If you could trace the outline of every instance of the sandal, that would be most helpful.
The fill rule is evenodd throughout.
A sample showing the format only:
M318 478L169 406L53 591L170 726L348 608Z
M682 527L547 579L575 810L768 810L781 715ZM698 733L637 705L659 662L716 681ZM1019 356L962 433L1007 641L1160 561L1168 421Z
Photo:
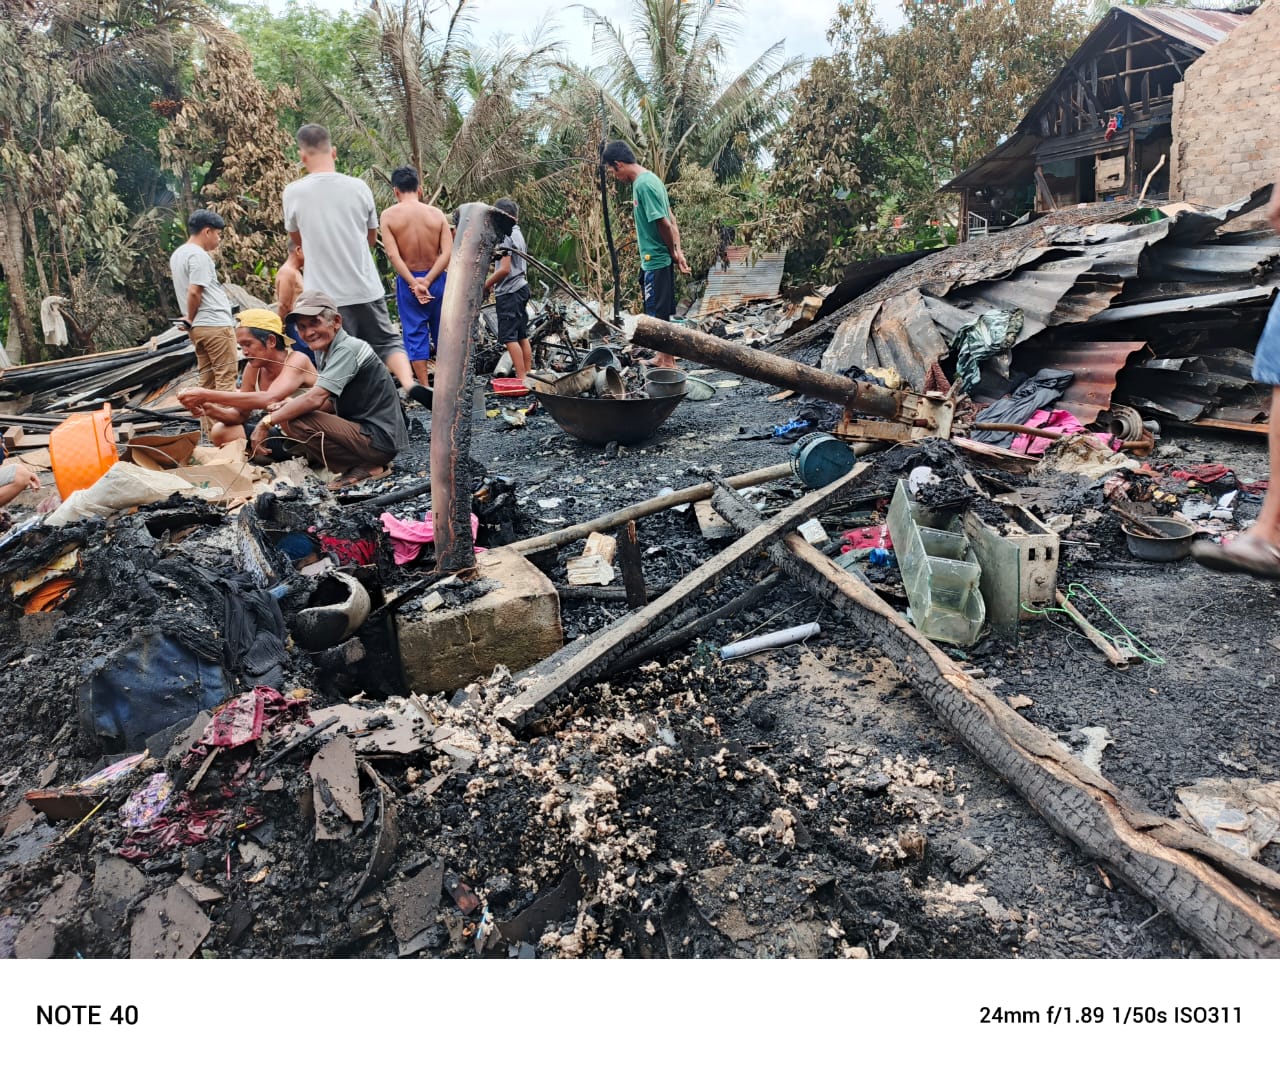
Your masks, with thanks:
M356 467L346 472L325 486L332 492L344 489L367 480L378 479L389 475L391 471L390 467L382 466L371 470L363 467Z
M1192 556L1199 564L1215 571L1233 573L1245 573L1261 579L1280 580L1280 546L1246 535L1228 543L1215 544L1207 540L1198 541L1192 545Z

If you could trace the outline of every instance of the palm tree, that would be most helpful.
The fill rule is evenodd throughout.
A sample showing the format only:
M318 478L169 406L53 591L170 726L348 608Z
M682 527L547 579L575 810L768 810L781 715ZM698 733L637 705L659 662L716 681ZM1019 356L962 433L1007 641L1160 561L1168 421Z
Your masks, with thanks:
M384 179L394 167L408 161L423 175L424 191L454 199L476 196L485 189L499 163L506 170L525 154L526 144L541 121L535 92L558 47L540 26L522 46L502 37L486 48L475 43L470 32L474 16L472 0L456 0L443 19L429 10L425 0L374 0L353 57L351 81L343 85L323 84L328 103L326 118L338 142L353 146L372 174Z
M729 44L738 30L741 9L737 1L632 0L632 19L629 33L592 7L581 8L593 30L594 70L576 73L606 94L612 126L640 149L647 166L664 181L677 178L682 158L720 171L738 135L745 134L752 151L761 144L780 117L779 96L801 61L785 57L785 41L777 41L735 76L722 77Z

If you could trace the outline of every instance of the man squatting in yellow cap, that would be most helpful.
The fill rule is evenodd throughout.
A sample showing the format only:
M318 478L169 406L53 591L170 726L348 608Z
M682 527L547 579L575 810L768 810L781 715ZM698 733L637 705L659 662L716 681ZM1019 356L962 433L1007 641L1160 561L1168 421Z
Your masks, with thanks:
M209 433L211 442L218 446L247 438L256 422L251 419L255 411L265 410L273 403L285 400L314 386L316 382L316 370L310 359L301 353L293 350L281 319L268 309L246 309L237 314L236 342L246 362L240 387L237 391L221 391L195 387L180 393L177 400L194 415L211 418L215 421Z

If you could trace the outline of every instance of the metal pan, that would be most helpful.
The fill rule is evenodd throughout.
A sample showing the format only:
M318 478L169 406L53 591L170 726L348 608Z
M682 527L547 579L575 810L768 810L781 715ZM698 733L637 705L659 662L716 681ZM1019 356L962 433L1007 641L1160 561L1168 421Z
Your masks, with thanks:
M683 401L684 395L655 398L609 399L573 397L540 392L537 399L564 432L588 443L603 445L614 442L629 446L647 441Z

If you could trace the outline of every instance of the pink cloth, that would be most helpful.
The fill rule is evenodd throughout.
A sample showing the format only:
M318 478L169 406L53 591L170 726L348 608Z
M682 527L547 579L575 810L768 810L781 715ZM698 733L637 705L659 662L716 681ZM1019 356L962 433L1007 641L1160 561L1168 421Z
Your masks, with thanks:
M1070 412L1063 410L1037 410L1031 417L1023 421L1024 426L1035 428L1042 428L1068 435L1082 431L1084 427ZM1042 455L1049 447L1051 440L1021 434L1016 436L1011 446L1014 452L1029 455Z
M1069 412L1064 410L1043 411L1039 410L1023 423L1026 427L1041 428L1058 432L1064 435L1073 435L1085 430L1083 424ZM1018 434L1011 446L1012 451L1028 455L1043 455L1052 441L1045 439ZM1103 433L1092 433L1093 437L1110 450L1119 451L1123 443L1118 437Z
M417 521L398 518L389 512L384 512L380 518L384 529L391 541L395 563L400 566L416 559L425 545L434 542L434 530L430 513L426 514L424 520ZM473 513L470 517L473 541L478 533L479 521Z

